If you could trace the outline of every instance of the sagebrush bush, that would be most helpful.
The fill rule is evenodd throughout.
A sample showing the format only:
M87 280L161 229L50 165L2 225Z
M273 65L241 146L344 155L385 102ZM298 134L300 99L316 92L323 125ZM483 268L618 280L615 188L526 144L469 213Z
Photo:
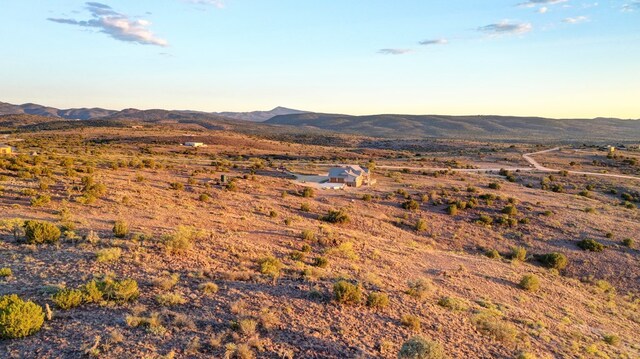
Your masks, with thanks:
M12 276L12 271L11 269L7 267L2 267L4 268L0 268L0 277L8 277Z
M171 254L182 254L190 250L192 246L192 242L201 236L201 232L191 227L179 226L173 234L163 236L162 241L164 244L167 252Z
M623 245L630 248L634 248L635 246L635 241L631 238L627 238L622 241L622 243Z
M413 200L408 200L402 204L402 208L407 209L405 210L415 211L419 209L420 208L420 204L417 201Z
M275 280L280 276L280 272L283 266L283 264L275 257L270 256L261 259L258 261L260 273L271 277Z
M320 219L327 222L337 224L343 224L348 223L350 222L350 218L347 213L343 210L339 210L329 210L327 214L327 215L321 217Z
M536 275L532 274L527 274L529 275L524 275L519 283L519 287L525 290L530 292L534 292L538 290L540 286L540 281L538 277Z
M156 296L156 300L159 305L164 306L173 306L185 304L187 301L181 294L177 293L164 293Z
M511 259L523 262L526 261L527 252L525 248L521 247L517 246L519 247L513 247L512 249L511 256L510 254Z
M513 205L507 205L509 206L505 206L502 210L502 214L503 213L511 216L519 214L517 208Z
M113 248L109 248L101 249L96 252L96 258L97 262L103 263L116 261L117 260L121 257L122 251L120 248L114 247Z
M472 322L481 333L488 335L499 341L504 342L511 343L515 341L517 334L517 329L512 324L505 322L495 313L489 310L485 310L477 314L472 318Z
M27 243L32 244L52 243L56 243L59 239L61 235L61 231L57 226L52 223L42 221L30 220L25 222L24 226L24 230Z
M423 278L418 279L414 280L408 282L408 289L406 293L414 298L421 299L425 298L429 291L433 290L433 285L430 279Z
M464 311L468 309L468 307L466 303L462 300L457 298L451 297L443 297L438 301L438 305L439 305L445 308L455 311Z
M300 210L304 212L310 212L311 209L310 204L305 202L301 204Z
M401 318L401 324L406 327L414 331L419 331L421 327L421 323L420 319L416 316L410 315L403 315Z
M315 196L315 192L313 188L309 187L305 187L302 192L302 197L306 198L310 198Z
M99 303L103 298L104 294L99 283L95 280L91 280L80 288L83 294L83 300L87 303Z
M389 304L389 298L387 294L380 292L372 292L367 296L367 300L366 302L367 306L371 308L378 309L386 308Z
M44 322L44 313L42 307L30 301L25 301L14 294L12 295L5 295L0 297L0 338L7 339L22 338L31 335L40 330Z
M418 232L422 232L426 231L428 227L427 223L424 219L420 219L416 222L415 229Z
M456 204L452 204L447 207L447 213L452 216L453 216L457 215L458 211L458 208Z
M306 241L311 241L315 239L315 232L312 230L306 229L301 232L301 238Z
M81 305L84 300L84 296L81 290L75 289L63 289L55 293L51 298L55 305L60 309L67 310Z
M316 257L314 260L314 261L313 265L320 268L326 268L328 265L328 259L324 257Z
M443 359L447 358L441 345L434 341L425 338L421 336L416 336L404 342L397 356L400 359Z
M578 242L577 245L580 249L587 251L596 252L602 252L604 249L604 245L595 240L591 239L586 239Z
M105 299L121 303L133 301L138 298L139 292L138 283L132 279L115 280L110 278L108 278L103 281L99 282L99 287L104 294Z
M218 292L219 288L217 284L212 282L207 282L200 285L200 289L206 294L214 294Z
M115 221L115 222L112 230L115 237L118 238L125 238L129 233L129 227L127 223L125 221L121 220L120 220Z
M502 258L501 254L495 249L490 249L486 251L485 250L485 255L490 258L494 259L498 259Z
M343 280L342 280L335 283L333 287L334 298L338 303L343 304L350 304L355 305L360 303L362 298L360 287L356 285Z
M542 264L549 268L560 270L564 269L568 264L568 259L564 254L556 252L546 254L539 256L539 260L540 260Z

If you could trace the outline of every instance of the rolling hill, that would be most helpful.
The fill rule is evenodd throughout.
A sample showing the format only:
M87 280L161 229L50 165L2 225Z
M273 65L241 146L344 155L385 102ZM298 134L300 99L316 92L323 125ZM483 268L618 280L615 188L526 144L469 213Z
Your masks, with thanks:
M268 124L321 129L343 133L388 138L434 138L438 137L451 138L481 138L534 139L579 140L585 139L594 140L609 140L609 139L634 141L640 138L640 121L603 118L591 119L555 119L535 117L491 116L450 116L428 115L384 115L354 116L334 114L306 113L277 116L264 122Z

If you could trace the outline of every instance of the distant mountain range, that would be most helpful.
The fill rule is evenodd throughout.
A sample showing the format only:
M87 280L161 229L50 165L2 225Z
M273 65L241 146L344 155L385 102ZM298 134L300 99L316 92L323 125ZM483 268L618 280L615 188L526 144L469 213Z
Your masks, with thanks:
M306 112L282 107L277 107L269 111L237 112L213 112L185 111L149 110L127 109L119 111L100 108L85 108L59 109L31 103L21 105L17 105L0 102L0 115L19 114L25 114L71 120L89 120L105 118L139 118L152 117L156 118L162 114L167 115L172 114L181 117L198 117L221 116L227 118L255 122L262 122L279 115L301 114Z
M196 124L208 129L223 129L255 133L304 133L325 134L336 133L375 137L402 139L447 138L523 140L596 141L617 141L640 142L640 120L624 120L612 118L580 119L555 119L536 117L494 116L397 115L393 114L362 116L314 113L281 107L277 107L270 111L238 112L211 112L164 110L158 109L149 110L127 109L119 111L99 108L60 109L34 104L14 105L0 102L0 115L11 115L26 116L21 118L11 117L0 118L0 123L6 128L17 128L22 123L32 129L60 128L70 126L69 120L83 120L83 124L94 126L117 126L128 120L153 123L177 123Z

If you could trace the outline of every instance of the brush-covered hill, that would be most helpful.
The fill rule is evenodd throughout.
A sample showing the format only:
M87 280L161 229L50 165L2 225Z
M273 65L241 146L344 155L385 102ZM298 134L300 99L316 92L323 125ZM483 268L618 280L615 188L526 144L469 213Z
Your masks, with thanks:
M306 113L277 116L264 122L270 124L314 128L360 135L393 138L423 138L442 137L457 138L461 137L476 138L543 139L567 140L600 139L633 140L640 137L640 121L603 118L591 119L555 119L535 117L487 116L451 116L429 115L382 115L356 116L333 114Z

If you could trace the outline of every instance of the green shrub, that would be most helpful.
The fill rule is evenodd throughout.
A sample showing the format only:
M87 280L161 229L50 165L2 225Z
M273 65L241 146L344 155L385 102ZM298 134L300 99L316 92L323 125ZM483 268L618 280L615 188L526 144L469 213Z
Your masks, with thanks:
M580 249L587 251L596 252L602 252L604 249L604 245L592 239L586 239L578 242L577 245Z
M419 331L421 327L421 323L420 319L416 316L410 315L403 315L401 318L401 324L406 327L414 331Z
M362 200L368 202L372 201L372 197L373 198L371 194L365 194L362 196Z
M468 309L468 308L464 301L460 299L451 297L443 297L438 301L438 305L439 305L445 308L455 311L464 311Z
M556 252L546 254L539 256L539 259L542 264L549 268L560 270L564 269L568 263L568 259L564 254Z
M172 190L174 190L179 191L184 190L184 184L183 184L179 182L173 182L169 185Z
M327 214L327 215L321 217L321 220L331 223L338 224L343 224L348 223L350 222L350 218L346 212L344 210L340 209L341 210L329 210Z
M275 280L280 276L280 272L283 266L281 262L277 258L273 257L267 257L262 259L258 261L260 273L271 277Z
M315 240L315 234L313 230L306 229L301 232L301 236L303 240L308 241L312 241L314 238Z
M622 241L622 243L623 245L630 248L634 248L635 247L635 243L633 239L631 238L627 238Z
M109 278L99 283L99 287L105 298L119 303L129 302L138 298L139 294L138 283L132 279L126 279L119 281Z
M484 224L489 225L493 223L493 218L487 215L480 215L479 219L479 223L480 222Z
M415 229L418 232L423 232L427 230L428 226L427 227L427 223L424 219L420 219L416 222Z
M60 309L67 310L81 305L84 299L84 296L81 290L75 289L62 289L52 296L51 298L55 305Z
M308 244L304 243L301 249L301 251L304 253L308 253L312 251L312 247Z
M27 243L32 244L52 243L56 243L59 239L61 235L60 229L55 225L51 223L42 221L30 220L25 222L24 227L25 235Z
M80 289L83 294L83 300L88 303L99 303L103 298L104 294L101 288L101 284L95 280L93 280L83 285Z
M51 198L49 195L43 194L42 195L38 195L31 198L30 201L31 206L36 207L42 207L51 202Z
M614 334L610 334L608 335L604 335L603 339L605 342L606 343L613 346L617 346L619 345L621 341L620 337Z
M163 293L165 294L160 294L156 296L156 300L159 305L164 306L172 306L185 304L187 301L181 294L177 293Z
M212 282L207 282L200 285L200 289L206 294L214 294L218 292L219 288L217 284Z
M447 207L447 213L452 216L453 216L457 215L458 211L458 209L457 205L453 204L452 204Z
M423 278L419 278L419 279L407 282L409 289L405 292L411 296L418 299L422 299L426 297L427 293L433 289L433 284L429 279Z
M538 290L540 286L540 282L538 277L536 275L532 274L527 274L529 275L524 275L519 283L519 287L525 290L530 292L534 292Z
M434 341L425 338L421 336L416 336L404 342L398 354L398 359L443 359L447 358L441 345Z
M415 211L419 209L420 208L420 204L416 201L414 200L411 200L407 201L402 204L402 208L407 209L405 210Z
M121 220L117 220L114 224L113 229L113 233L116 238L125 238L129 233L129 229L128 225L125 221Z
M380 292L372 292L368 295L366 303L368 305L366 306L377 309L381 309L387 307L389 304L389 298L387 294Z
M0 297L0 338L5 339L22 338L31 335L40 330L44 322L44 313L42 307L30 301L25 302L15 294L11 295L5 295Z
M513 205L508 205L503 208L502 213L512 216L516 215L518 212L517 208Z
M328 259L324 257L316 257L314 260L314 261L313 265L320 268L326 268L328 265Z
M334 298L338 303L343 304L351 304L355 305L361 303L361 294L360 287L346 281L342 280L335 283L333 287Z
M472 322L481 333L490 336L499 341L504 342L511 343L515 341L517 333L517 329L511 324L503 321L492 311L485 310L477 314L472 318Z
M164 244L167 251L171 254L182 254L188 251L191 247L193 241L201 236L201 232L191 227L179 226L176 231L172 234L163 236L162 241Z
M204 193L202 194L200 194L199 199L198 197L199 201L207 203L210 202L211 198L208 194Z
M115 247L113 248L109 248L101 249L96 252L96 260L101 263L112 262L118 260L120 257L122 252L120 248Z
M8 277L12 276L12 271L11 269L7 267L2 267L4 268L0 268L0 277Z
M494 182L490 183L489 184L488 186L490 189L499 190L501 189L501 187L500 183Z
M301 204L301 211L306 212L310 212L310 204L306 202Z
M518 246L519 247L513 247L512 249L511 256L510 254L511 259L523 262L526 261L527 253L526 249Z
M493 259L500 259L501 257L500 253L497 250L493 249L489 249L491 250L487 250L485 253L486 256Z
M315 192L313 188L309 187L305 187L302 192L302 197L307 198L311 198L315 196Z

